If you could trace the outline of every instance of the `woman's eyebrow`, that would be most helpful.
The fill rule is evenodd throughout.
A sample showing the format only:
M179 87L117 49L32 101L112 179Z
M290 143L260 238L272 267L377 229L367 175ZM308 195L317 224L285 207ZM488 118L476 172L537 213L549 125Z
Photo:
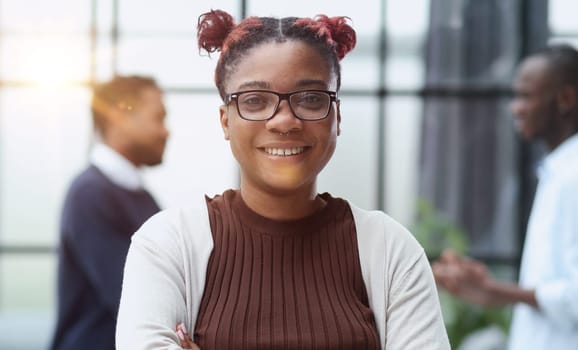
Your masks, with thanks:
M253 88L268 89L270 88L270 84L264 81L249 81L251 82L246 82L239 85L238 90L240 90L248 88Z
M250 88L267 89L271 89L271 84L267 82L263 81L248 81L250 82L245 82L239 85L237 89L240 90ZM326 81L318 79L304 79L299 81L295 85L296 87L300 87L321 86L325 87L328 85Z
M326 87L328 85L326 81L322 80L314 79L305 79L297 82L296 86L301 87L311 86L313 85L318 86L322 86Z

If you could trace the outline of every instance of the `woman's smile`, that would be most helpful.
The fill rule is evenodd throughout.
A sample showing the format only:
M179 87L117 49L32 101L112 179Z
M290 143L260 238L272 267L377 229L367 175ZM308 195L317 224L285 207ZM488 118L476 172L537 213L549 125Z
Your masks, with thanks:
M293 156L301 154L306 150L305 147L296 147L286 148L274 147L276 148L266 147L268 148L263 148L263 149L267 154L275 156L279 156L284 157Z

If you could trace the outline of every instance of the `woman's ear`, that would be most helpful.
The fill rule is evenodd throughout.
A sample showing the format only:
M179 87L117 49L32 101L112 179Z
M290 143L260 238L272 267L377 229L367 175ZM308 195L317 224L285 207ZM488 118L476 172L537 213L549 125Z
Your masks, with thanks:
M229 130L228 121L229 123L228 115L227 110L228 112L228 107L224 105L221 105L219 109L221 126L224 133L224 136L225 140L229 140Z

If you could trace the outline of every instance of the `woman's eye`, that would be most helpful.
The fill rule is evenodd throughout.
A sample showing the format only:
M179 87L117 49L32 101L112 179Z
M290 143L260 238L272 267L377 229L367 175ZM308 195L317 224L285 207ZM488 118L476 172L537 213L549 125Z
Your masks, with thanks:
M320 99L318 95L316 94L305 94L307 95L303 95L299 98L299 102L302 103L316 103L320 101Z
M305 94L298 95L298 96L295 101L297 105L302 107L311 109L314 108L320 108L324 107L326 100L323 95L316 93L303 93Z
M254 111L259 110L266 108L270 105L271 99L265 95L261 94L248 94L242 95L239 101L241 110L250 110Z
M265 99L262 98L264 97L258 96L248 96L243 98L242 103L247 104L257 104L266 103Z

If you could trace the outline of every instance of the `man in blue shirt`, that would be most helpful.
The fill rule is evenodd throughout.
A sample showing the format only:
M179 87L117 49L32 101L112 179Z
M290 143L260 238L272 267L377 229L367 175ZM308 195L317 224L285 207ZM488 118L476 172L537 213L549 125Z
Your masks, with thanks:
M97 140L90 156L90 165L74 179L68 191L64 204L61 220L58 273L58 318L51 349L58 350L102 350L115 349L114 342L117 312L120 299L123 269L132 234L152 215L159 211L159 207L151 195L144 189L139 171L141 166L153 166L161 163L168 135L164 122L166 113L161 90L152 78L133 76L119 76L94 88L91 106Z
M475 260L459 256L448 250L433 266L437 282L455 295L478 304L496 306L514 304L514 310L508 350L561 350L578 349L578 52L570 46L556 44L526 58L521 64L514 85L516 95L512 105L516 127L525 140L542 140L549 151L538 171L538 185L529 221L522 257L519 285L493 279L484 264Z

